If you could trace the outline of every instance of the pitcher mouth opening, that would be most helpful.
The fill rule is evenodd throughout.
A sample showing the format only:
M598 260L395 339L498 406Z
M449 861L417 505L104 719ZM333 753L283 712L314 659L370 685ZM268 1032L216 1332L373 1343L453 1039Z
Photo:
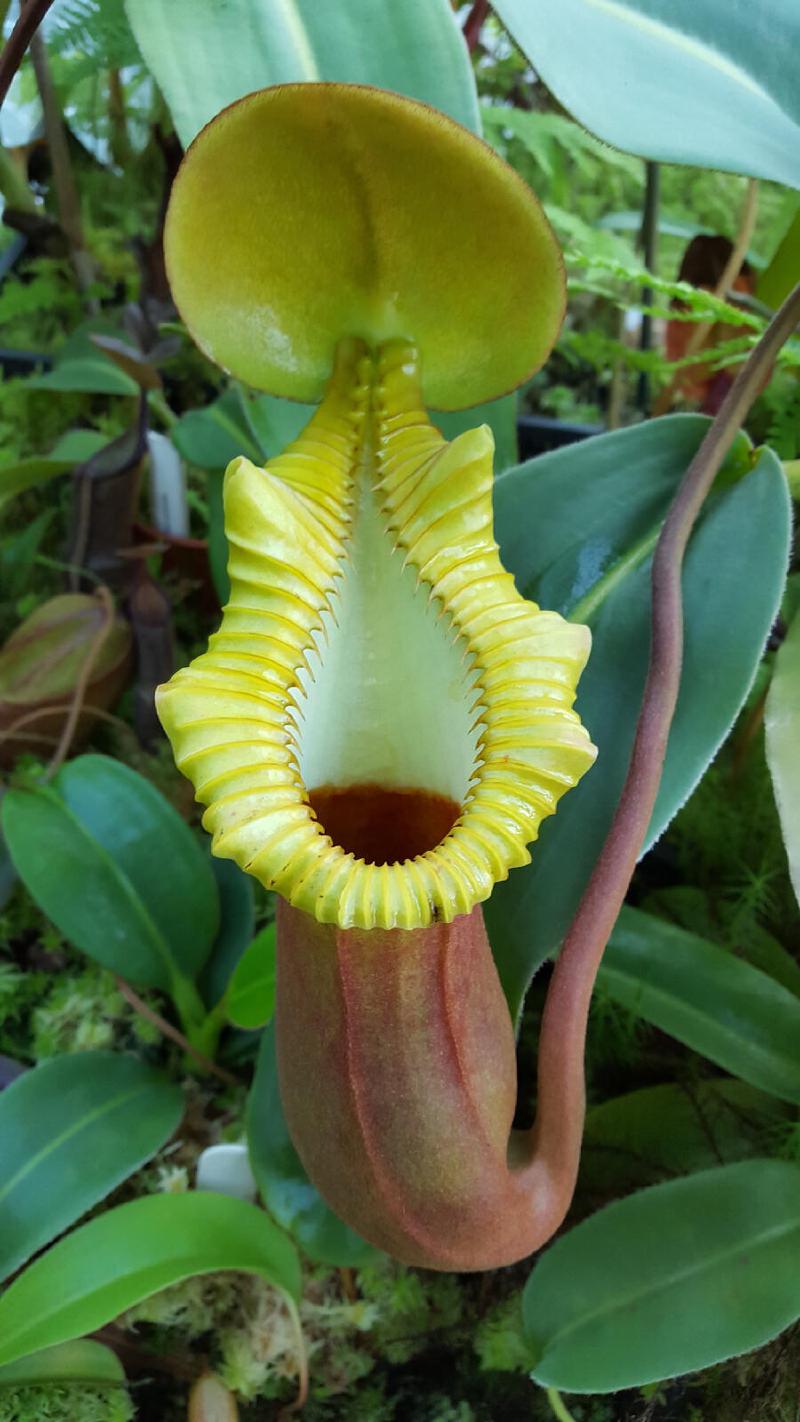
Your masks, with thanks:
M341 849L368 863L377 865L401 863L436 849L455 825L461 813L461 806L447 797L422 790L386 788L374 783L344 787L324 786L310 792L308 799L324 833Z

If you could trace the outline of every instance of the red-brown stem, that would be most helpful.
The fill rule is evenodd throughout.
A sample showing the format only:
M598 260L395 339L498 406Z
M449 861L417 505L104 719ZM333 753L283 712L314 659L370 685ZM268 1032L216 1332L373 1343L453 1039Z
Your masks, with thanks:
M489 9L489 0L475 0L463 25L463 35L470 53L474 52L477 46L481 29L487 17Z
M0 56L0 108L4 102L11 84L31 41L53 0L23 0L20 14Z
M179 1029L175 1027L148 1005L135 991L128 982L119 975L115 974L115 982L120 993L134 1010L165 1036L177 1044L196 1061L203 1071L214 1076L226 1084L236 1086L240 1084L235 1076L208 1058L191 1043Z
M45 779L50 781L60 768L68 754L76 731L93 670L110 632L114 621L114 606L109 589L102 584L96 591L96 596L101 605L103 618L90 642L56 748L46 770Z
M683 646L682 563L688 540L703 503L727 453L777 355L800 321L800 284L791 293L742 367L683 479L663 527L655 550L652 573L652 625L650 663L627 776L609 833L564 942L550 984L541 1027L538 1070L539 1092L534 1151L549 1161L565 1192L564 1212L568 1206L577 1172L584 1108L584 1046L590 1000L598 967L619 913L646 836L658 792L669 733L679 691Z

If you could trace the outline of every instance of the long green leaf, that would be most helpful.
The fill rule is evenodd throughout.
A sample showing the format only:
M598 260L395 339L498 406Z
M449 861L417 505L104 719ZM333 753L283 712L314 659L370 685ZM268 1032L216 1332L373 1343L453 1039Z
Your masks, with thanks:
M0 1368L0 1388L26 1386L47 1383L76 1382L86 1384L125 1385L125 1372L117 1356L109 1347L88 1339L82 1339L42 1350Z
M276 1220L291 1233L305 1253L315 1261L340 1267L358 1267L378 1257L378 1252L348 1227L329 1209L307 1177L290 1139L283 1112L278 1085L274 1030L270 1025L263 1032L256 1073L248 1100L246 1123L251 1166L263 1201Z
M667 1178L764 1153L765 1147L792 1129L793 1109L746 1083L723 1077L694 1082L670 1083L643 1088L603 1102L588 1111L584 1129L579 1190L582 1200L597 1194L608 1199Z
M258 1274L296 1301L301 1285L298 1256L288 1237L261 1211L246 1202L209 1192L149 1195L103 1213L58 1242L18 1277L0 1297L0 1364L8 1364L32 1352L91 1333L147 1297L185 1279L219 1270L235 1270Z
M365 0L338 0L335 5L309 0L228 0L224 6L195 0L172 0L168 8L159 0L126 0L126 11L140 49L166 99L184 146L221 109L251 91L273 84L319 80L367 83L431 103L470 128L478 129L476 92L468 55L448 0L404 0L401 5Z
M252 877L244 872L231 860L224 860L213 856L210 861L219 894L220 908L220 920L218 932L198 981L198 985L208 1008L216 1005L222 998L237 964L253 939L254 931L254 894Z
M152 1156L177 1128L183 1107L181 1091L158 1072L132 1056L108 1052L90 1052L51 1059L16 1079L0 1096L0 1279L8 1276L28 1258L93 1207Z
M249 1030L257 1029L271 1020L274 1011L276 984L276 930L274 921L265 926L253 940L239 961L231 979L226 999L226 1008L228 1020L241 1028Z
M534 1267L523 1294L524 1330L539 1356L532 1376L541 1383L574 1392L611 1392L693 1371L762 1345L800 1315L800 1167L774 1159L732 1164L643 1190L598 1212L556 1241Z
M800 187L800 98L789 56L800 52L800 9L793 0L542 0L534 6L527 0L498 0L494 7L549 89L575 118L609 144L651 159L728 170Z
M496 528L503 560L523 590L545 606L590 620L594 646L575 703L599 749L598 762L543 827L530 864L496 887L485 911L492 944L512 1008L516 1012L532 972L562 939L608 829L627 768L649 654L650 568L653 545L669 502L708 424L700 417L674 416L599 437L526 463L496 481ZM683 580L686 620L682 683L659 795L648 835L647 847L656 840L692 791L733 723L749 688L780 601L789 545L790 505L781 465L769 451L761 451L752 470L715 495L689 546ZM747 441L740 436L724 472L729 481L750 466Z
M29 488L34 487L70 470L74 467L75 461L69 458L57 458L50 456L38 456L28 458L11 465L0 468L0 509L18 494Z
M715 944L639 910L624 907L607 947L597 984L615 1000L747 1082L788 1101L800 1103L800 999L769 976Z
M787 296L800 278L800 206L767 267L758 277L757 292L758 298L776 309Z
M180 418L169 433L182 457L199 468L210 470L222 470L236 457L244 455L257 462L261 463L261 444L255 439L245 415L241 397L234 386L205 408L190 411Z
M139 387L136 381L111 360L99 354L58 361L50 372L30 377L27 384L31 388L62 392L76 392L134 396L139 394Z
M800 901L800 614L796 614L776 657L774 672L767 698L765 716L766 751L795 893Z
M67 939L102 964L137 983L171 990L177 974L192 978L205 961L219 925L219 900L209 860L183 820L158 791L129 767L102 756L86 755L65 765L50 786L28 785L10 789L3 802L3 825L13 864L32 896Z

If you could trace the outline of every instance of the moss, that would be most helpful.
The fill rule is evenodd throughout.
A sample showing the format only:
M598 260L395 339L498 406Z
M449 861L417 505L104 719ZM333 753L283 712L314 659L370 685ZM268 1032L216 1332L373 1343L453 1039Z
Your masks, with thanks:
M523 1335L521 1301L521 1294L515 1294L500 1303L482 1318L475 1329L473 1344L481 1369L489 1371L516 1371L528 1373L535 1363L535 1354Z
M45 1386L29 1386L0 1391L0 1422L130 1422L136 1416L128 1391L122 1387L91 1387L75 1384L57 1384L49 1383Z
M90 963L84 970L61 977L40 1005L35 1008L32 1022L33 1054L38 1061L58 1054L101 1049L121 1045L121 1038L130 1035L141 1045L152 1045L160 1040L157 1030L131 1008L117 988L113 975Z

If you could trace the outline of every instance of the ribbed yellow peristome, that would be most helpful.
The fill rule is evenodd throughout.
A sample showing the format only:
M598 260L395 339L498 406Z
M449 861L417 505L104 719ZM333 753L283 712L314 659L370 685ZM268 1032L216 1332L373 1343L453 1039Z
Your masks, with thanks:
M327 396L299 439L263 470L240 458L225 473L225 512L232 596L208 650L158 691L158 709L180 769L193 781L217 855L231 858L297 907L341 927L413 929L469 912L513 866L526 864L541 821L592 763L596 752L572 707L576 684L589 652L589 631L523 599L500 563L492 526L492 436L485 426L446 442L422 409L415 351L394 341L372 356L360 342L342 342ZM370 864L334 844L312 812L299 768L295 711L325 617L335 612L337 580L347 561L358 473L367 447L376 502L393 541L439 606L473 665L479 734L475 768L458 820L439 846L402 863Z

